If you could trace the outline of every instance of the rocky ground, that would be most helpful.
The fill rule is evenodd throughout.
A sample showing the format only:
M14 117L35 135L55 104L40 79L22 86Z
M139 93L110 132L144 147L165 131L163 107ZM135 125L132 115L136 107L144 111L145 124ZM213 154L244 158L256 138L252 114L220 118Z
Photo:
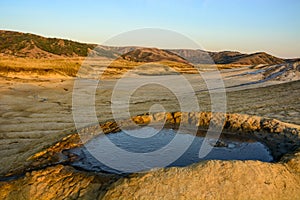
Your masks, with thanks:
M152 172L142 175L133 175L133 178L121 178L115 177L103 182L102 175L93 175L84 173L62 165L55 166L38 171L29 172L23 177L8 183L2 182L0 187L2 198L15 199L36 197L33 199L49 199L53 196L63 200L67 196L71 199L80 197L93 199L103 197L105 194L107 199L124 197L128 199L133 196L137 198L145 197L150 195L157 199L162 198L180 196L185 199L193 198L196 193L202 195L197 198L249 198L261 194L262 199L298 199L299 193L299 158L295 155L282 164L263 163L256 161L235 162L211 161L184 168L174 168ZM0 174L3 176L23 168L31 156L56 143L71 133L75 129L72 113L72 95L74 79L59 77L33 79L1 77L0 82L0 116L0 161L1 165ZM250 73L260 69L245 68L225 70L221 72L226 86L227 104L227 112L254 115L279 119L284 122L300 124L299 106L300 92L300 82L282 79L248 84L262 79L269 75L260 73ZM166 111L179 111L179 104L173 94L168 90L156 85L152 85L136 91L130 100L130 115L136 115L148 112L152 105L156 103L163 105ZM100 123L113 118L111 111L111 97L115 80L103 80L97 90L96 97L96 112ZM206 90L204 81L193 75L186 75L196 93L201 111L210 111L211 107L209 94ZM175 75L170 75L166 77L171 85L177 83ZM171 192L176 187L171 184L184 185L181 189ZM128 84L137 83L140 77L136 76ZM45 191L54 191L58 193L39 193L34 190ZM121 88L117 92L121 94L127 91ZM97 190L106 192L97 194ZM139 183L145 182L144 187ZM82 117L88 119L90 115ZM110 183L115 181L120 179L112 185ZM158 181L163 183L155 185ZM120 108L120 113L125 108ZM200 188L199 183L204 183ZM208 72L206 77L210 77Z

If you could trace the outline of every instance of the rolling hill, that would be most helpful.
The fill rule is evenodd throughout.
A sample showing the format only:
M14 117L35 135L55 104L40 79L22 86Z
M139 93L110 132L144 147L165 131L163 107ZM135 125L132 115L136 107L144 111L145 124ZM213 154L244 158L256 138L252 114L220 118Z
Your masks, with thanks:
M156 48L137 48L133 50L121 55L122 58L129 61L140 62L151 62L166 61L170 61L182 63L188 63L185 59L181 57L177 54L170 51L160 49Z
M0 53L11 55L19 57L34 57L38 58L43 57L51 57L64 56L68 57L81 56L87 56L89 51L89 50L93 49L97 46L93 44L87 44L76 42L69 40L53 38L47 38L33 34L10 31L6 31L0 30Z
M173 49L172 52L176 53L182 57L187 59L190 62L196 64L235 64L247 65L266 64L278 64L283 63L287 60L280 58L278 58L264 52L260 52L251 54L244 54L239 52L233 51L212 52L199 50L183 49Z
M260 52L251 54L242 54L238 52L232 52L224 51L226 52L210 53L210 54L216 64L240 64L247 65L266 64L278 64L283 63L286 61L284 59L278 58L264 52Z
M64 39L50 38L43 37L35 34L0 30L0 53L3 55L7 55L19 57L41 58L62 57L85 57L88 55L93 55L100 56L111 59L121 58L127 60L138 62L151 62L163 60L167 60L184 63L189 62L193 64L238 64L245 65L268 64L278 64L291 61L296 61L300 59L282 59L263 52L248 54L232 51L212 52L194 49L168 49L164 50L155 48L145 48L132 46L122 47L106 46L82 43Z

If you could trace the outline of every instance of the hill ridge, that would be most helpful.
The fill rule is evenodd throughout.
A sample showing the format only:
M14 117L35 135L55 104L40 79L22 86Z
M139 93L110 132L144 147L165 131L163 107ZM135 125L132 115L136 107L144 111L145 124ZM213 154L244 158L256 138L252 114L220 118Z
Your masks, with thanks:
M136 61L139 60L150 61L158 58L183 62L187 61L194 64L240 64L245 65L268 64L278 64L291 61L296 61L300 60L299 58L291 59L285 59L276 57L265 52L257 52L248 54L235 51L228 51L228 50L217 52L213 52L196 49L162 49L145 47L131 46L118 47L116 46L105 46L78 42L67 39L53 38L48 38L35 34L18 32L16 31L0 30L0 54L21 57L47 58L52 57L86 57L90 53L111 59L121 58ZM129 55L133 56L138 51L148 52L152 59L143 56L132 58ZM150 54L149 49L153 50Z

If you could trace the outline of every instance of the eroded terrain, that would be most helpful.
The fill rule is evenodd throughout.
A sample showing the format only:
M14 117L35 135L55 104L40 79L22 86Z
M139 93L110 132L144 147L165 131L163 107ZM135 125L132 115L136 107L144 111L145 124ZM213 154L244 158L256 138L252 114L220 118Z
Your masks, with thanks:
M75 128L72 112L72 99L74 83L74 79L62 77L28 79L26 78L1 77L0 95L0 144L0 159L1 165L0 174L3 176L23 168L31 156L56 143L68 135L74 132ZM246 188L264 191L271 184L270 191L276 188L285 193L274 193L274 198L284 199L287 192L296 198L300 179L282 165L253 161L246 163L242 161L229 163L221 161L208 161L210 162L195 165L185 169L172 168L162 172L152 172L144 176L137 175L134 179L121 179L106 195L110 198L128 198L134 194L138 198L150 193L160 198L160 194L168 194L169 187L162 187L158 184L156 189L154 183L164 177L167 185L171 182L186 184L181 177L198 177L212 167L215 171L210 175L211 184L203 188L203 198L217 198L216 194L217 188L221 191L218 195L224 195L233 187L233 191L242 189L235 182L239 179L245 188L245 193L241 192L240 198L247 197ZM294 75L285 79L273 79L261 81L269 75L261 73L260 68L244 68L224 70L221 72L226 88L226 98L227 112L254 115L269 118L275 118L287 123L300 124L299 106L300 92L300 83ZM180 110L179 104L172 91L155 84L142 87L134 92L130 100L130 112L131 116L147 113L153 104L161 104L166 111L172 112ZM103 122L112 119L111 106L113 102L111 98L113 92L120 94L127 94L126 87L114 89L116 80L112 79L101 80L97 87L95 103L95 108L99 122ZM211 106L209 93L203 79L196 75L184 75L190 81L199 102L200 111L211 111ZM89 177L90 174L84 175L60 165L42 171L44 180L53 169L61 173L64 180L65 173L71 179L69 183L74 184L72 177ZM26 174L25 178L17 180L10 185L2 185L2 190L22 184L17 181L26 182L30 179L36 184L43 184L36 182L40 174L33 171ZM89 188L87 193L82 192L82 198L87 198L84 194L90 195L102 186L102 177L98 178L93 177L85 184L89 185L91 181L96 184L94 189ZM260 184L256 187L252 187L252 182L248 180L240 180L245 177L242 173L251 174L256 178L260 176ZM167 76L152 76L159 80L163 79L171 85L177 83L177 75L169 75ZM149 75L145 77L135 75L125 83L131 85L138 84L141 79L145 80ZM182 191L176 191L178 195L195 190L196 185L191 184ZM145 179L148 185L144 191L136 192ZM95 80L86 81L85 87L89 88L95 84ZM183 94L188 100L190 93L184 93L185 86L181 85ZM20 188L15 195L23 195L25 188ZM78 197L81 185L77 187L74 198ZM120 106L118 110L121 114L127 108ZM296 170L299 162L293 161L292 164ZM82 107L89 107L88 102L83 101ZM269 169L274 166L274 171L268 173L264 171ZM213 80L209 72L205 72L208 79ZM64 198L67 193L61 191L60 198ZM259 168L260 172L249 167L253 165ZM88 119L92 116L85 116L83 111L82 119ZM179 170L182 175L172 176ZM101 190L106 191L109 186L105 185ZM226 168L231 169L225 173L221 168ZM216 187L215 190L205 190L211 187ZM232 178L229 174L240 174ZM276 181L269 185L269 179ZM43 189L47 189L48 185L44 183ZM105 194L97 194L96 197L101 197ZM129 184L129 190L123 189ZM284 182L287 178L290 182ZM231 195L227 193L229 200ZM7 198L14 194L8 194ZM43 198L41 194L37 198ZM279 176L274 179L275 174ZM225 186L220 190L221 185ZM193 180L185 179L189 182ZM260 186L265 183L265 187Z

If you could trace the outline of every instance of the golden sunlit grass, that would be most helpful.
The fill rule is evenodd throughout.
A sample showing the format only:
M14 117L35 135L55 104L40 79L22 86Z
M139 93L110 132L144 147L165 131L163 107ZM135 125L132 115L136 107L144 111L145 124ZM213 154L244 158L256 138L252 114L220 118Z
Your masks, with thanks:
M131 72L142 75L168 75L176 73L180 73L193 74L198 73L197 69L192 66L185 63L181 63L172 61L148 62L136 62L119 59L117 59L110 63L108 67L106 68L101 77L105 79L110 78L120 78L126 73L130 71Z
M33 58L29 58L7 57L0 57L0 74L4 76L11 74L15 74L19 73L24 75L29 74L43 75L58 74L66 76L75 76L80 66L83 61L83 58L61 58L57 59L53 58L49 59L43 58L39 59Z
M238 68L248 66L250 65L234 64L196 64L196 66L199 70L203 71L210 70L214 70L219 69L217 70L229 69Z
M90 66L88 71L91 72L97 68L106 67L102 75L102 78L116 78L120 77L125 73L141 66L139 69L141 73L144 72L150 75L161 74L161 75L175 72L189 74L195 74L199 72L198 70L202 71L211 70L218 68L219 70L241 67L241 65L232 64L214 65L203 64L194 66L184 63L169 61L151 62L153 63L141 62L136 62L124 60L123 59L109 60L101 58L96 58L94 60L90 59L85 63ZM0 75L5 76L44 76L59 75L69 77L75 77L78 71L85 59L84 57L63 58L24 58L18 57L2 56L0 59ZM147 65L147 67L142 67Z

